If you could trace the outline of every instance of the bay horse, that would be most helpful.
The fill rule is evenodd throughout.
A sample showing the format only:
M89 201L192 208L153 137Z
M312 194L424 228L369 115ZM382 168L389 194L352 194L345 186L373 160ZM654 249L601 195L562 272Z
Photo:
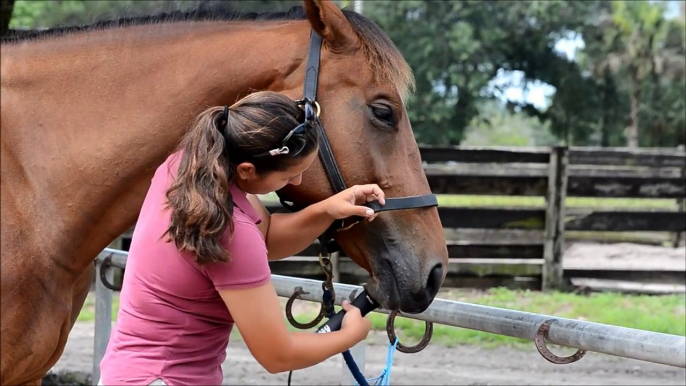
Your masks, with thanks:
M1 45L1 261L1 384L37 384L60 357L72 327L84 303L94 275L94 260L100 251L135 223L154 170L173 152L195 116L209 106L229 104L254 90L275 90L298 100L301 96L311 31L322 36L321 65L317 90L323 124L346 185L378 183L389 197L424 195L430 191L405 107L406 99L414 84L411 70L388 36L370 20L349 10L340 10L331 0L303 0L304 5L283 13L245 13L179 12L98 23L85 27L49 30L25 38L7 39ZM446 276L448 257L442 228L436 207L383 213L372 223L364 222L336 234L336 239L348 256L371 274L369 292L385 309L419 313L429 306ZM334 194L321 163L315 162L299 186L284 192L301 206L311 204Z

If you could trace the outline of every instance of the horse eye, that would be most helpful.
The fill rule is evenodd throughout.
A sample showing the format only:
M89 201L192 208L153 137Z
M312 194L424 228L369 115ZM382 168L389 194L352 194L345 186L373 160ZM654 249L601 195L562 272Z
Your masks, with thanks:
M383 105L374 105L370 107L372 112L375 118L386 123L390 125L394 125L393 118L393 113L391 108L387 106Z

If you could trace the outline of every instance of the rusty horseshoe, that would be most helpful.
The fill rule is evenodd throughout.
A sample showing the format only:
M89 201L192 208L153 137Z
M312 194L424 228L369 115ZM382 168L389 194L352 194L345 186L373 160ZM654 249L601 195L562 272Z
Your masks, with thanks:
M107 269L111 267L111 261L114 254L110 254L104 259L99 268L99 274L102 284L107 288L113 291L121 291L122 287L120 286L116 286L109 282L106 276Z
M545 340L550 338L548 336L551 324L556 320L554 319L548 319L538 328L534 339L535 345L540 355L550 362L556 364L568 364L573 363L581 359L585 355L586 351L580 349L575 353L570 356L564 357L560 357L552 353L546 346Z
M302 329L308 329L314 327L322 320L325 315L325 308L324 304L321 304L320 311L318 315L311 321L307 323L301 323L296 320L295 319L292 313L292 309L293 303L301 294L309 294L304 291L302 287L296 287L295 292L289 298L286 305L285 310L287 318L292 325L297 328Z
M433 331L433 323L425 320L425 331L421 341L417 345L413 346L406 346L399 342L397 344L397 350L404 353L416 353L422 351L429 343L431 339ZM390 343L392 344L396 341L397 337L394 331L394 321L398 314L397 310L391 312L388 318L387 317L386 328L387 333Z

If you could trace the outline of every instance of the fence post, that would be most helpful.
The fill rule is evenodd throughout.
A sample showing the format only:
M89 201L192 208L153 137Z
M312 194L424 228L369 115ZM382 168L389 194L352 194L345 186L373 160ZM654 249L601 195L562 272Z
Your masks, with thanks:
M677 231L674 235L673 242L673 247L678 248L681 242L682 235L686 234L686 232L681 231ZM681 213L686 212L686 199L682 197L676 200L677 204L677 211ZM681 178L686 178L686 166L681 168L680 173Z
M545 291L563 288L563 278L562 255L564 251L565 216L565 204L567 188L567 172L569 160L569 152L567 146L556 146L551 149L548 174L548 179L546 201L544 250L544 261L542 273L542 290Z
M331 260L333 272L332 282L340 282L340 268L339 270L340 265L339 260L340 262L340 252L334 252L329 256L331 256Z
M366 341L362 340L357 344L350 349L350 352L360 371L364 376L365 372L366 350ZM357 385L354 377L348 368L344 359L342 362L341 385Z
M100 372L99 365L105 353L110 336L112 319L112 302L113 292L104 286L100 277L100 271L102 267L98 258L96 261L95 295L96 299L95 306L94 347L93 356L92 379L92 385L96 386L100 377ZM111 267L105 267L105 276L111 284L114 276Z

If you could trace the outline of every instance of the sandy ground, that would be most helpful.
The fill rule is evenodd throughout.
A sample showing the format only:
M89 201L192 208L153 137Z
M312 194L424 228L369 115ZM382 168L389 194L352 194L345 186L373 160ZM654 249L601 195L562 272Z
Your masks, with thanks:
M601 244L585 242L578 242L568 245L563 256L563 264L565 269L614 269L659 271L663 270L678 271L686 271L686 245L677 248L626 243L606 244ZM660 294L661 293L686 293L686 285L674 283L641 283L629 281L608 280L585 278L573 278L572 283L577 286L592 288L597 291L617 291Z
M572 243L565 251L563 258L564 268L585 269L601 268L606 269L653 270L686 270L686 245L676 248L625 243L607 244L584 243Z
M686 385L686 369L677 368L594 353L589 353L577 363L566 365L554 365L543 359L534 348L533 343L526 349L500 347L493 349L470 346L447 347L432 343L422 352L415 354L396 353L391 374L391 383L397 385L485 385L489 384L508 385L565 385L569 384L602 385ZM640 269L686 269L686 248L669 248L628 244L603 244L576 243L569 246L564 257L565 267ZM288 373L271 375L256 362L239 338L231 342L223 368L225 375L224 384L234 384L286 385ZM53 369L90 373L92 369L93 335L93 322L82 322L74 327L63 355ZM336 356L312 368L294 372L292 380L293 385L314 384L341 385L342 357ZM369 378L378 376L386 364L386 334L375 332L369 335L367 342L365 375ZM299 316L305 308L311 308L311 304L304 302L296 302L295 314ZM552 349L560 355L569 355L574 351L566 348Z
M450 348L431 343L424 351L416 354L396 353L391 374L391 385L486 385L490 384L507 385L656 385L686 385L686 370L672 367L588 352L578 363L567 365L554 365L543 359L532 346L528 349L502 348L489 349L470 346L461 346ZM224 366L224 384L237 385L286 385L288 373L272 375L265 371L253 358L241 340L231 341ZM90 373L92 364L93 336L93 323L77 323L72 333L63 356L53 369L86 372ZM292 385L335 385L341 383L341 356L336 356L316 366L293 373ZM383 334L373 333L367 340L365 376L369 378L378 376L385 365L387 337ZM555 351L561 355L568 355L572 352L566 348Z

